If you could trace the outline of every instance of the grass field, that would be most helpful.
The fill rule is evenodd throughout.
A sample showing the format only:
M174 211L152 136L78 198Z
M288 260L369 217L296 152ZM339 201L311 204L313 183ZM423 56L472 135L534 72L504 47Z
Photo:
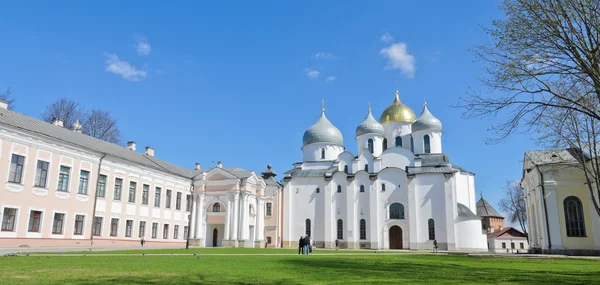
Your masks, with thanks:
M362 253L321 251L321 255L299 256L291 250L249 249L192 249L190 253L199 252L201 257L191 255L155 256L150 253L181 253L173 250L148 250L144 256L132 251L119 253L133 253L125 255L111 256L109 251L97 256L70 256L50 255L22 257L0 257L0 284L359 284L376 283L398 284L403 283L452 284L600 284L600 262L595 260L500 258L471 257L463 255L434 255L430 254L390 253L375 254L371 251L362 251ZM255 255L224 255L238 253ZM206 255L215 252L223 255Z

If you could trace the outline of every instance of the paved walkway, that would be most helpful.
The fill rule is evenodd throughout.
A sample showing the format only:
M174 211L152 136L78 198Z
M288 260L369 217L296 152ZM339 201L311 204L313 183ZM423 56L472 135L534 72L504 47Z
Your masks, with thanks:
M128 250L142 250L165 249L180 249L183 247L179 246L168 247L162 246L143 246L145 247L137 246L99 246L89 247L82 246L78 247L40 247L18 248L0 248L0 256L6 254L12 253L43 252L64 252L93 251L105 251Z

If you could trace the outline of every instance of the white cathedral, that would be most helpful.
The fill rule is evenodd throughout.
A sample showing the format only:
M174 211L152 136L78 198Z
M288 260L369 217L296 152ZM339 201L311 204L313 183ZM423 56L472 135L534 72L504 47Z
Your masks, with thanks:
M357 156L345 149L342 133L326 118L324 108L317 122L305 131L303 138L303 161L294 164L294 168L286 172L284 179L283 247L296 247L301 236L311 236L317 247L333 248L337 239L341 248L358 249L406 249L419 250L432 249L434 239L441 250L487 250L487 242L480 218L476 214L476 200L474 185L474 174L452 164L447 155L442 152L442 123L430 113L426 105L418 119L409 107L401 103L396 90L395 101L381 114L379 122L373 118L370 108L365 120L356 128Z

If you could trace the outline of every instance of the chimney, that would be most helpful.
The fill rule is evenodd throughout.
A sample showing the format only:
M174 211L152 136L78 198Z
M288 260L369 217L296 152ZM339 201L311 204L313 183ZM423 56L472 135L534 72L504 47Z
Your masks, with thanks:
M217 166L217 168L222 168L222 162L220 161L218 161Z
M56 126L63 127L64 127L64 123L63 120L62 120L58 118L53 118L52 120L52 124Z
M7 110L8 108L8 102L1 99L0 100L0 109L2 109Z
M199 170L200 168L200 164L199 163L195 163L194 171L195 170Z
M136 142L134 141L131 141L127 142L127 148L128 148L133 151L136 151Z
M154 157L154 148L150 147L151 146L146 146L146 148L144 149L146 149L145 153L146 155Z

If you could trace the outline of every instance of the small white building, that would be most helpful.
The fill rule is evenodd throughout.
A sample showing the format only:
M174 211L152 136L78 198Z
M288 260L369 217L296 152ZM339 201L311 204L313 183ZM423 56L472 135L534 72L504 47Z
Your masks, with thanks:
M489 251L499 253L527 253L529 246L527 236L523 233L512 227L508 227L503 229L490 232L487 236Z

